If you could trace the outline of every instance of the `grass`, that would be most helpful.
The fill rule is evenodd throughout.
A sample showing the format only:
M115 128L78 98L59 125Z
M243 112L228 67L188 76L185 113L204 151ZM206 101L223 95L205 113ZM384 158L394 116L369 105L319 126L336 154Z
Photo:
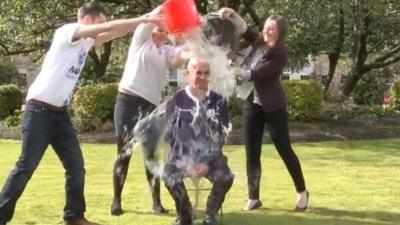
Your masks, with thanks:
M304 143L295 144L294 147L301 161L310 195L310 205L306 214L292 213L295 201L295 191L290 178L281 160L271 145L265 145L262 157L263 175L261 197L264 207L257 211L246 213L240 210L246 202L247 197L244 150L243 146L226 146L224 150L229 159L229 164L236 177L234 184L223 206L223 216L220 224L225 225L346 225L400 225L400 139L387 139L385 140L371 140L336 142ZM169 214L161 216L152 214L150 193L145 179L141 151L136 151L132 161L123 195L123 207L126 213L119 217L110 216L109 209L112 197L112 170L116 149L115 145L83 144L86 166L86 184L87 218L107 225L170 225L175 218L173 202L166 190L162 187L162 199L166 207L170 210ZM38 169L33 176L17 205L16 213L10 225L47 225L62 224L62 212L64 204L64 179L63 170L58 159L52 150L48 149ZM3 185L9 172L13 167L19 155L21 143L17 141L0 140L0 185ZM208 194L204 190L201 194L200 215L204 212L204 202ZM202 224L199 219L195 224Z

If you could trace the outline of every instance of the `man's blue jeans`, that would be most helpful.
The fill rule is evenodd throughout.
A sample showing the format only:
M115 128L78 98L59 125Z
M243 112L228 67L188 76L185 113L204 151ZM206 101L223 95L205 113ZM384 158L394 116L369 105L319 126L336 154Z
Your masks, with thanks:
M64 208L64 220L69 221L82 218L85 210L84 187L85 170L83 157L76 134L69 117L66 111L60 112L54 111L50 108L29 103L26 107L22 129L23 142L22 145L22 151L14 169L11 172L0 194L0 222L6 222L10 221L14 213L17 200L19 199L32 175L43 156L49 144L52 146L59 158L65 170L65 175L66 181L65 185L66 197L66 204ZM42 201L49 201L50 199Z

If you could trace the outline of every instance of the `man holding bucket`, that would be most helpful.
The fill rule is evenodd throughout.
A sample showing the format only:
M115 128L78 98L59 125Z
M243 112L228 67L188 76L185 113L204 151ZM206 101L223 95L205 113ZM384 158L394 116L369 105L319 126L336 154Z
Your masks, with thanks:
M112 39L122 36L131 31L140 23L159 23L161 19L157 17L147 18L136 18L116 20L107 22L103 8L94 2L86 2L78 11L77 22L63 25L55 31L52 43L45 58L41 71L28 91L22 131L22 147L21 154L15 167L11 172L0 193L0 225L6 225L13 217L17 202L39 164L48 146L51 145L61 162L65 170L65 196L66 200L63 219L67 225L95 225L98 223L90 222L84 216L86 208L84 193L85 173L84 160L77 136L70 120L67 108L71 96L87 57L89 50L95 45L99 45Z

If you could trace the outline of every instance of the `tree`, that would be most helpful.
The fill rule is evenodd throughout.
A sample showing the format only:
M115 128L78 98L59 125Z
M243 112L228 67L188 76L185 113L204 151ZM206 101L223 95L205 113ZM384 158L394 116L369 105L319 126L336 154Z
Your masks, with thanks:
M400 58L400 27L400 2L396 0L377 1L373 0L284 0L217 0L213 1L203 0L195 0L199 10L203 14L216 11L221 7L230 7L236 9L245 18L251 29L261 31L265 20L270 14L279 14L284 16L289 23L288 43L290 52L291 66L301 66L308 54L317 54L321 51L327 52L329 59L328 83L324 87L328 89L341 56L352 60L350 73L342 89L344 95L349 95L357 83L364 75L372 70L386 67L398 62ZM41 0L9 0L0 2L0 51L3 55L28 54L36 61L41 59L49 46L54 29L67 22L75 19L77 8L82 4L84 0L61 0L47 1L45 8ZM127 46L129 42L129 36L109 43L102 48L93 50L90 54L89 66L85 67L86 78L95 81L100 81L106 77L111 65L113 69L120 69L124 64L122 55L126 56ZM144 14L160 4L162 0L155 1L145 0L130 1L118 0L99 0L112 15L111 18L119 18L127 15L131 17Z
M11 61L9 57L5 57L0 55L0 85L12 83L13 76L14 77L18 75L18 72L16 68Z
M349 95L356 85L359 80L366 74L372 70L382 68L398 62L400 61L400 52L399 29L398 24L400 24L400 3L397 1L378 2L374 1L363 1L353 1L352 8L352 12L353 18L352 22L351 45L352 46L350 54L352 61L351 71L343 87L343 95Z
M81 6L84 1L80 0L73 1L61 0L47 1L45 7L43 7L43 1L37 0L9 0L0 2L0 48L4 55L8 55L29 54L34 62L41 60L49 47L55 29L64 24L76 20L76 11ZM101 0L100 2L107 10L112 13L111 19L129 16L130 17L141 15L148 12L160 2L158 1L141 0L137 1L107 0ZM89 54L93 67L86 71L94 76L91 78L95 81L101 79L106 74L107 66L111 58L112 48L111 41L99 49L93 49ZM84 70L89 69L85 66Z

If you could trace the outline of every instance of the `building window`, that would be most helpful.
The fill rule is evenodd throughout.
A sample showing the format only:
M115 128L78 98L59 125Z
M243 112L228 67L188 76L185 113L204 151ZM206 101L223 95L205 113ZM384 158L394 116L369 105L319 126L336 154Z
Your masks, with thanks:
M302 75L300 76L301 80L309 80L311 76L307 75Z
M288 74L283 74L282 79L283 80L290 80L290 75Z

